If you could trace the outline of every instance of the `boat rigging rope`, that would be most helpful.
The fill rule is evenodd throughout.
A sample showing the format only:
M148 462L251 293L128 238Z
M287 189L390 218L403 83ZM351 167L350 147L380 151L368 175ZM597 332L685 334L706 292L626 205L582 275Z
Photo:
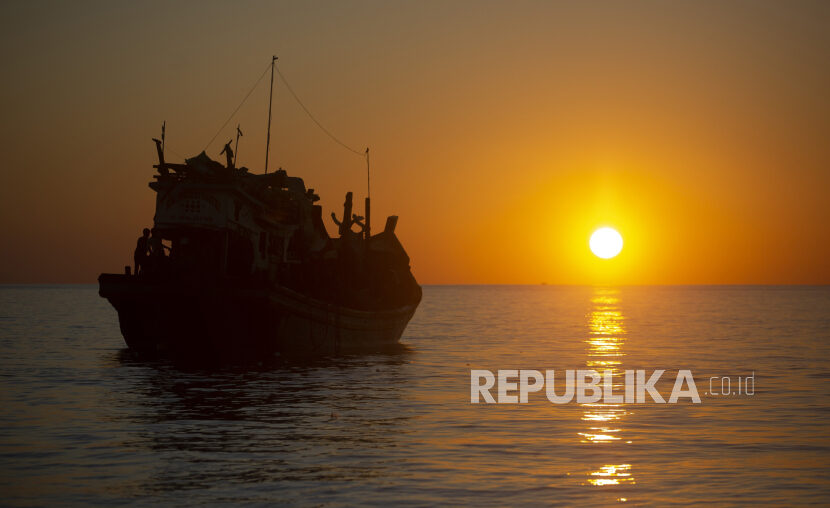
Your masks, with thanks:
M369 150L367 147L364 151L356 150L339 139L320 123L300 99L277 66L274 67L280 78L292 96L307 115L327 136L347 150L365 159L367 164L367 180L368 178ZM203 151L206 151L222 131L234 117L250 96L265 76L272 65L270 62L240 103L223 124L207 144Z
M282 81L293 97L308 116L320 129L334 141L346 149L359 156L366 157L368 152L357 150L351 147L336 137L317 120L296 94L280 70L278 66L276 66L276 71Z
M206 151L207 149L235 115L244 104L247 100L271 67L271 64L269 63L261 75L254 84L249 91L245 96L242 101L228 118L225 122L207 144L203 151Z

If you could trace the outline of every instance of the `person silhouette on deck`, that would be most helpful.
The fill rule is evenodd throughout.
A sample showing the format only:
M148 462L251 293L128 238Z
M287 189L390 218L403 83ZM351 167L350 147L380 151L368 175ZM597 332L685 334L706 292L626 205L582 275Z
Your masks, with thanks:
M147 257L149 250L149 243L150 229L144 227L143 234L138 240L134 253L134 266L135 264L134 274L137 275L146 268Z
M162 243L161 235L155 227L151 231L152 235L149 239L149 250L150 254L149 258L151 267L154 271L160 268L165 258L165 249L171 249Z
M231 147L232 140L229 140L225 145L220 155L222 154L226 154L227 162L227 169L234 169L234 153Z

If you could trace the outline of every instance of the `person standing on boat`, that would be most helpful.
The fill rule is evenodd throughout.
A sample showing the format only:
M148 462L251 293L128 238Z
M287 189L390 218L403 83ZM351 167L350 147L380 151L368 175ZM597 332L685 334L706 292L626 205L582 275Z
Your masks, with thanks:
M149 259L152 270L155 271L159 269L164 261L165 257L165 249L171 249L162 243L161 235L155 227L151 231L152 235L149 239L149 250L150 254Z
M149 249L149 243L150 229L144 227L143 232L143 236L138 239L134 254L135 275L139 275L146 267L146 262Z
M227 169L234 169L235 164L234 163L234 153L231 147L232 140L229 140L225 145L220 155L222 154L226 154L227 162Z

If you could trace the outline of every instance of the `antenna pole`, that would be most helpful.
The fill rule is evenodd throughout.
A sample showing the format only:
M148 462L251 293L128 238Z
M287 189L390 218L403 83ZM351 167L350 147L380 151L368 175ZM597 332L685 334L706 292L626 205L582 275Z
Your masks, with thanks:
M240 131L240 126L238 123L237 130L236 141L235 146L234 159L233 163L234 167L236 167L236 163L238 156L238 146L239 138L242 134L241 129Z
M166 127L166 119L163 123L161 131L161 148L163 154L164 152L165 145Z
M367 147L365 151L366 162L367 166L367 196L365 199L365 219L366 221L364 231L364 236L367 241L371 236L371 219L370 196L370 167L369 148Z
M269 102L268 122L267 133L266 146L265 169L266 174L268 170L268 164L270 141L271 114L272 108L273 88L274 76L275 62L278 58L276 56L272 56L271 69L271 80Z

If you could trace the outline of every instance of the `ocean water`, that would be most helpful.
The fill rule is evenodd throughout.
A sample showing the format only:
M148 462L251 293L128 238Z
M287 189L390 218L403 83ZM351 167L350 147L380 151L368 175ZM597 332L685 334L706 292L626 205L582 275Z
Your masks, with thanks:
M827 505L830 501L830 299L829 287L673 287L425 286L423 303L404 335L401 349L303 362L228 366L212 369L136 359L124 349L115 312L93 286L8 286L0 288L0 505L108 504L261 504L338 505L399 503L408 505L629 504L635 505L708 504ZM531 393L527 404L470 404L470 369L609 369L618 374L627 369L667 370L659 392L670 392L677 369L691 369L702 403L550 403L542 392ZM708 395L710 379L729 377L731 385L754 373L754 395Z

